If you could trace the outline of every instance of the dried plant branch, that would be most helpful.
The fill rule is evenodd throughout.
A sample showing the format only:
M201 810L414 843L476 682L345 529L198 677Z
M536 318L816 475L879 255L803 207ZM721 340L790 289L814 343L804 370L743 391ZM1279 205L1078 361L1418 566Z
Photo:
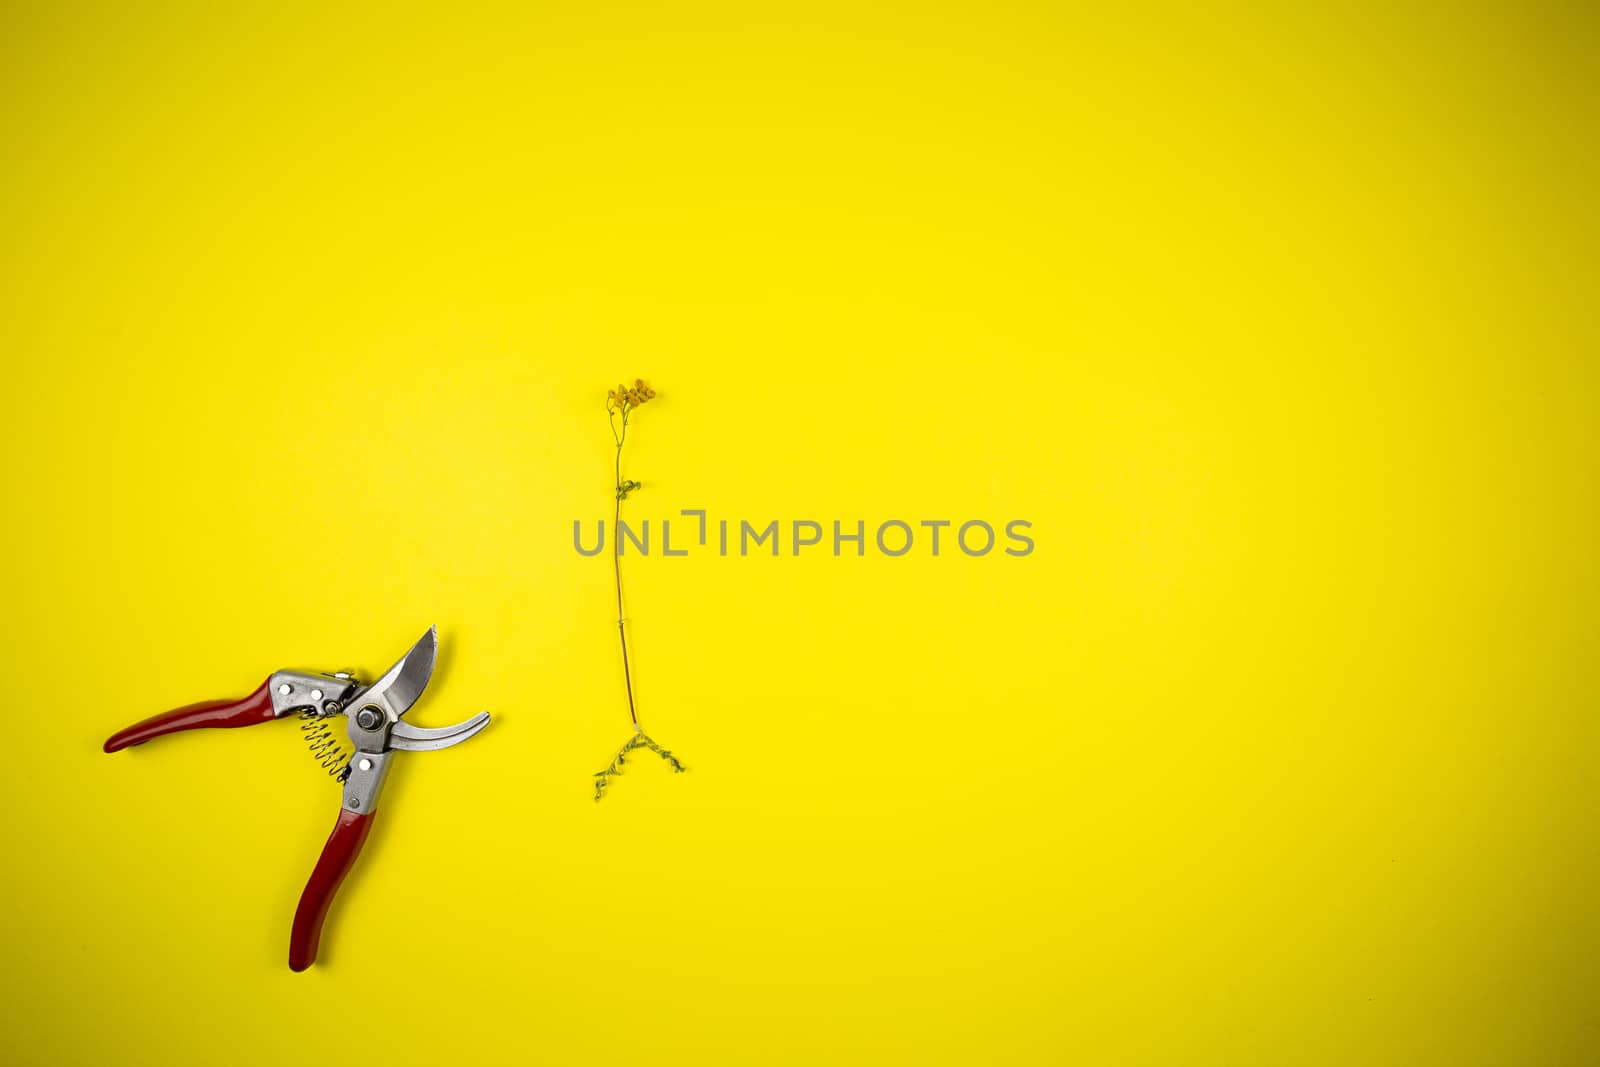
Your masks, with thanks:
M595 801L601 800L612 776L621 775L628 754L638 748L645 748L654 752L671 765L676 774L687 770L670 751L662 747L647 735L640 731L634 734L619 750L605 770L595 773Z
M629 715L634 733L613 758L607 768L595 775L595 801L601 800L612 776L620 774L628 753L640 747L649 749L671 764L675 773L686 769L673 755L644 733L640 724L632 684L620 565L621 548L620 515L622 503L630 493L642 487L642 482L622 479L620 462L631 416L637 408L655 397L657 393L640 378L630 387L620 385L608 392L606 410L616 448L614 462L615 487L612 535L618 630Z

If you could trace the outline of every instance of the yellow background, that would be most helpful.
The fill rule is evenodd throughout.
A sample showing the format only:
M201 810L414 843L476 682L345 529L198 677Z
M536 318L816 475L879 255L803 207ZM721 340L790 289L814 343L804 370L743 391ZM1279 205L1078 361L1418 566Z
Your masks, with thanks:
M1507 5L1501 14L1127 9L1114 16L1009 4L765 8L545 5L514 13L9 5L3 17L0 324L5 373L3 1043L13 1063L371 1063L1581 1063L1597 1056L1594 672L1596 26L1580 5ZM276 667L383 669L431 622L441 627L441 666L412 719L438 726L488 707L492 727L462 749L401 757L366 852L331 915L321 964L297 977L284 964L290 915L339 804L290 724L174 737L112 757L98 747L112 730L176 703L245 693ZM627 736L607 563L572 551L571 520L606 515L611 474L603 389L641 375L659 389L624 457L637 519L703 506L714 518L1033 521L1034 555L629 559L626 567L643 722L691 766L681 777L644 758L596 806L589 777Z

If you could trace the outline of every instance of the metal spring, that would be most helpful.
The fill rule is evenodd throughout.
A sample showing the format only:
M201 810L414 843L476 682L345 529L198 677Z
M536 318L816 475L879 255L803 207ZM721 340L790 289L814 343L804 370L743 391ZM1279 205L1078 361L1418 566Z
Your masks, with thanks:
M329 727L328 719L337 712L337 705L331 705L333 710L323 714L314 709L302 709L300 729L313 757L327 773L337 781L342 783L349 777L351 753Z

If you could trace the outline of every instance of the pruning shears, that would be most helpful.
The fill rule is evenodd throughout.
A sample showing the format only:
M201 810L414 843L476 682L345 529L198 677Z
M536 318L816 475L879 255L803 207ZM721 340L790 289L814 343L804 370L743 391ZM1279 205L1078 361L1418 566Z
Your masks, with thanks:
M436 660L437 630L431 627L399 661L370 686L363 686L352 672L322 673L279 669L244 699L201 702L159 714L116 733L103 744L108 754L165 734L200 728L236 728L272 721L297 711L309 719L345 715L354 752L337 776L343 783L343 801L339 815L300 899L291 931L289 966L301 972L315 961L323 922L335 893L354 863L371 828L372 818L395 751L421 751L447 748L473 737L489 723L487 711L455 725L436 729L417 728L401 720L429 682Z

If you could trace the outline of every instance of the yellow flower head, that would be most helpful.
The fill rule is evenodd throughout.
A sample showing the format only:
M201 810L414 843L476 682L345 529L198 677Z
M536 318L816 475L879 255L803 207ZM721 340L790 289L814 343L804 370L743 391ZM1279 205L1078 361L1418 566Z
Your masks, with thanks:
M607 409L626 412L647 402L656 396L656 392L641 379L636 379L633 387L620 383L613 389L607 391Z

